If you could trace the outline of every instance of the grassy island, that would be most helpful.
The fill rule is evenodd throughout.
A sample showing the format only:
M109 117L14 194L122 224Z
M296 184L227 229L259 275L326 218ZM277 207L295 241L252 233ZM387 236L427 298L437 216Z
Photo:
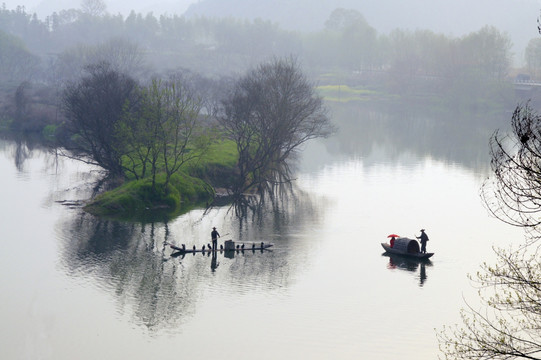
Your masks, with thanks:
M113 218L128 219L170 218L186 212L197 206L207 206L215 197L215 187L230 187L236 164L237 158L235 143L228 141L219 141L209 147L204 156L185 165L185 169L171 176L166 189L165 188L165 174L161 173L156 176L154 189L150 177L139 179L128 178L122 185L98 195L85 206L85 210L93 215Z

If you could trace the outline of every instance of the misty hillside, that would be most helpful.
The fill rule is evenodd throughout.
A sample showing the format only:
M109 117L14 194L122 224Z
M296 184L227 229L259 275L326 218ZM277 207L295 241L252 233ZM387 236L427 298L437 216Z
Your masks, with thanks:
M428 0L319 0L315 2L311 0L202 0L191 5L186 12L185 16L234 17L251 19L260 18L279 23L283 28L292 30L311 31L322 29L326 20L331 12L338 7L355 9L362 13L370 25L384 34L396 28L407 29L427 29L449 35L460 36L478 30L485 25L491 25L508 33L516 46L515 51L521 52L529 40L537 36L536 22L541 6L536 0Z
M156 15L167 14L180 14L184 13L190 4L196 2L196 0L126 0L122 1L118 0L103 0L107 6L107 12L111 14L120 14L127 16L132 10L138 13L146 14L151 12ZM27 12L36 13L39 18L44 18L50 15L54 12L59 12L66 9L80 9L82 0L27 0L23 1L19 0L2 0L0 3L5 3L7 7L13 9L18 5L24 4Z

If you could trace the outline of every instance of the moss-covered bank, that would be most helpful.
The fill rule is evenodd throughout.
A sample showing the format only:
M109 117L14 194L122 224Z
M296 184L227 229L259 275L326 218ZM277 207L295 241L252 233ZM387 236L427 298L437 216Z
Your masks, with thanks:
M99 216L127 219L145 219L149 217L170 218L187 211L197 204L204 204L212 200L214 196L214 189L203 180L180 173L172 176L168 187L164 190L165 176L161 175L157 177L156 190L152 190L152 182L151 178L130 181L119 187L101 194L84 207L87 212Z
M215 187L229 187L233 180L237 157L235 144L229 141L220 141L211 146L207 153L196 161L186 164L184 171L178 172L171 177L168 187L164 189L165 175L161 174L157 176L154 190L152 186L152 179L148 178L137 180L130 180L115 189L102 193L90 201L85 207L86 211L97 216L128 220L147 221L169 219L191 210L195 207L208 205L215 197Z

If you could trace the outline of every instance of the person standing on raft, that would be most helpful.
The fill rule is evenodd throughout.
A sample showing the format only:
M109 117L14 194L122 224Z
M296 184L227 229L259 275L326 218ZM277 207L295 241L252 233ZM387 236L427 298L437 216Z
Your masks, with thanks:
M426 244L429 239L426 233L425 234L425 229L420 229L421 233L420 237L415 237L418 239L420 239L421 247L421 253L426 253Z
M220 235L216 229L216 227L213 227L213 231L211 233L212 245L212 249L215 250L217 249L217 238L221 236Z

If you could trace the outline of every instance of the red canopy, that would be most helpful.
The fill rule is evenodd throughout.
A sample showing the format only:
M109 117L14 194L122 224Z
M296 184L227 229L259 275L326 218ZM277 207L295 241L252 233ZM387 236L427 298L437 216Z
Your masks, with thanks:
M388 238L394 237L397 238L400 236L395 234L391 234L387 236L389 237Z

